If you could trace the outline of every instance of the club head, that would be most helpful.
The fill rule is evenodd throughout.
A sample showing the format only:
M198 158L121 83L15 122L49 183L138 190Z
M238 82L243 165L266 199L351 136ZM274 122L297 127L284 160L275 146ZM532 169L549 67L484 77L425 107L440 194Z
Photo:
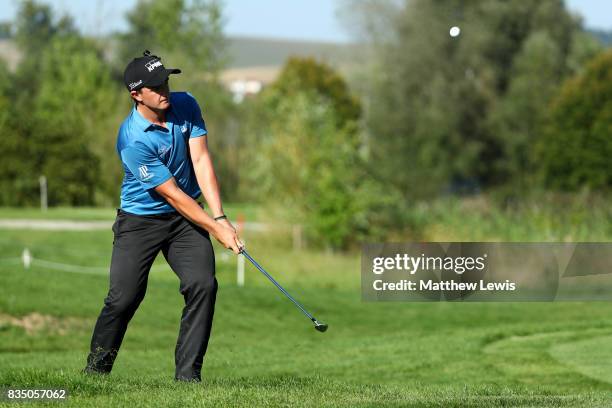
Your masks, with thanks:
M324 323L321 323L315 320L314 322L315 328L316 330L320 332L324 332L328 329L328 325Z

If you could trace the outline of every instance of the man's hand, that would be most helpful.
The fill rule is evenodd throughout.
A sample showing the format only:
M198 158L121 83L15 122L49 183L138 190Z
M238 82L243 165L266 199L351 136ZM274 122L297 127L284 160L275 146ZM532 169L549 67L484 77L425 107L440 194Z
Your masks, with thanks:
M237 233L236 229L229 220L230 219L226 218L218 221L217 222L231 229L236 235L236 242L240 250L241 249L245 247L245 243L241 240Z
M231 249L234 253L239 254L244 245L239 239L237 234L230 222L228 227L227 223L217 222L218 225L211 231L212 235L227 249Z

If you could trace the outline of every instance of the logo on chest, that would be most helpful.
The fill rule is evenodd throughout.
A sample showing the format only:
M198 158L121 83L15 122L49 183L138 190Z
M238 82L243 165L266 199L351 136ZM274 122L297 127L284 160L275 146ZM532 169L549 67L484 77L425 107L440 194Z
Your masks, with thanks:
M161 145L163 146L159 146L158 151L158 155L161 157L165 155L170 151L171 147L172 146L167 146Z
M181 132L184 134L188 132L188 128L187 125L183 125L181 128Z

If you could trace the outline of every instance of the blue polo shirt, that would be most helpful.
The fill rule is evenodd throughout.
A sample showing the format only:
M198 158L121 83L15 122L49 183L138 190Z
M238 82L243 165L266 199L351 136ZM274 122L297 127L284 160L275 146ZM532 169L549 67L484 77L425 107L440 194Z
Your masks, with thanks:
M201 192L197 182L189 153L188 139L207 135L207 130L200 109L194 97L187 92L170 92L170 107L166 113L166 128L153 124L144 118L134 107L120 127L116 146L125 173L121 189L121 209L127 212L140 215L147 215L165 213L175 211L153 188L174 177L178 186L187 194L195 199L199 197Z

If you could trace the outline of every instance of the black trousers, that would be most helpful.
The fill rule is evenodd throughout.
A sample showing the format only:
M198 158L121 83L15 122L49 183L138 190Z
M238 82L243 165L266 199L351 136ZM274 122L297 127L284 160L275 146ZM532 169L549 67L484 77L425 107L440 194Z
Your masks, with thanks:
M208 232L193 224L177 213L148 216L133 215L119 210L113 227L114 237L110 274L110 288L94 329L85 372L110 373L129 322L145 295L149 271L154 260L161 250L168 263L180 279L180 291L185 300L175 352L176 380L197 381L201 380L201 369L211 331L217 288L214 253Z

